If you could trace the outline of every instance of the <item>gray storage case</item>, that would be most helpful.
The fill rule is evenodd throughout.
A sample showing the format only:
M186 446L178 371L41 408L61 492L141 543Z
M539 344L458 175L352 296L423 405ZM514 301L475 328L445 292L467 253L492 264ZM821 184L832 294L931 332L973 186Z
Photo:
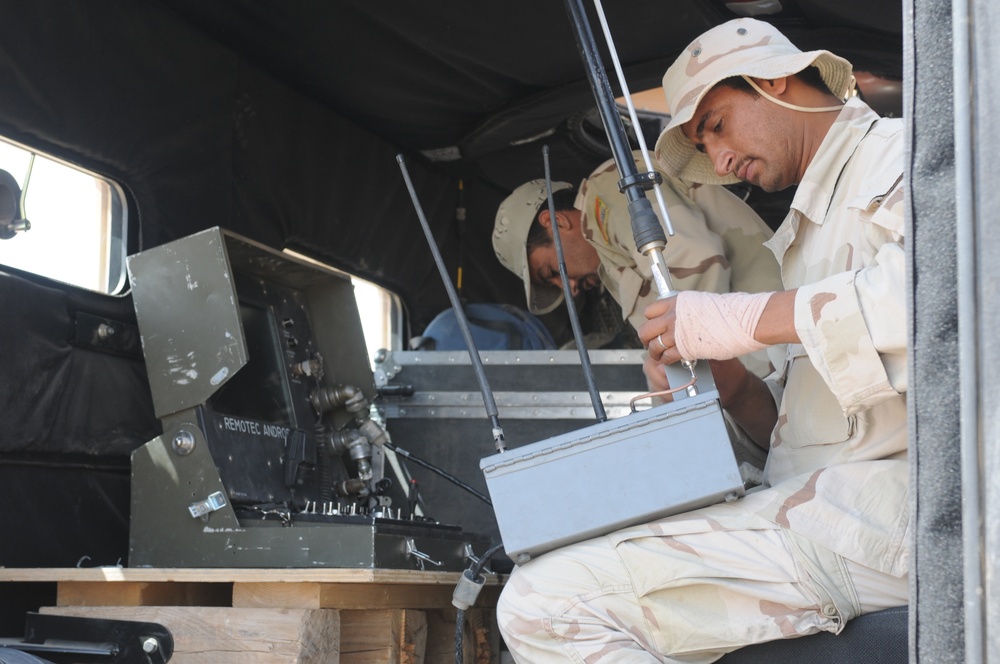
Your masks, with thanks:
M596 350L589 353L608 420L597 425L577 351L485 351L480 353L509 449L497 455L479 386L467 351L415 351L380 353L376 359L375 380L380 393L378 406L394 444L438 466L479 491L490 494L492 508L430 471L410 466L431 517L502 540L508 557L519 563L557 547L631 525L744 495L743 482L708 363L698 364L698 395L679 394L676 402L651 408L649 399L638 403L646 410L632 413L629 401L648 390L641 368L644 350Z
M744 488L715 389L698 395L485 458L481 462L507 555L519 564L553 549L629 526L742 496Z
M495 453L489 418L468 352L464 351L382 351L377 355L374 375L379 394L377 405L393 444L443 469L482 493L489 491L479 465L481 459ZM596 422L577 351L518 351L481 351L484 370L494 394L508 446L518 448L549 437L587 427ZM438 475L402 459L417 481L427 515L441 522L461 525L465 530L490 534L499 542L500 534L492 508ZM629 412L629 399L647 390L640 350L597 350L589 352L601 398L609 417L618 419ZM397 496L394 505L405 499Z

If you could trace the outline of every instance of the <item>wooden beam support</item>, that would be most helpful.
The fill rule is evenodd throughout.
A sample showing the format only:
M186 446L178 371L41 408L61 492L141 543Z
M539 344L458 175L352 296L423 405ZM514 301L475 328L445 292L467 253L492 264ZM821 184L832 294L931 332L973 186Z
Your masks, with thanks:
M231 601L234 606L249 607L285 607L308 608L364 609L411 609L444 608L451 606L453 586L426 586L390 584L261 583L259 582L246 583L234 583Z
M143 621L161 624L171 632L175 646L171 664L337 664L340 650L340 616L336 610L256 609L213 607L43 607L40 613L56 615Z
M340 664L423 664L427 635L427 620L424 611L387 609L383 610L351 610L341 611L341 643Z
M94 581L60 581L57 586L57 604L61 606L230 606L232 602L232 583L200 583L118 582L110 583Z

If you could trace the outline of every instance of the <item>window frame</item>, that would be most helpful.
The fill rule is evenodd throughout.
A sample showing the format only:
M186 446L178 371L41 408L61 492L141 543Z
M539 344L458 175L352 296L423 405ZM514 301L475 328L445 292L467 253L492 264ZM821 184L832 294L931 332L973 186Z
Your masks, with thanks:
M101 194L102 200L100 208L100 228L98 232L98 242L101 252L98 278L101 286L83 283L84 279L68 280L39 269L36 265L11 263L4 257L0 257L0 266L20 271L89 291L107 295L120 295L127 289L128 281L126 266L130 211L125 189L117 180L100 170L86 167L4 135L0 135L0 142L28 154L28 170L19 174L11 172L21 191L19 205L30 223L31 217L29 206L34 162L39 158L88 177L107 187L107 194Z

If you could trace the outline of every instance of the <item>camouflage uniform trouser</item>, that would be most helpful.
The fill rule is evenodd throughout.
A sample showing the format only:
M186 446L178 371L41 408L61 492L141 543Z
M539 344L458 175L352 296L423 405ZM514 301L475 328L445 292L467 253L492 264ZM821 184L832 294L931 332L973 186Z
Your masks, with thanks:
M671 536L663 536L657 522L573 545L539 557L516 569L503 590L498 610L499 627L515 660L522 663L566 661L608 664L622 662L713 662L724 654L745 645L825 631L839 632L846 621L860 614L907 603L907 581L864 568L748 512L742 529L723 527L709 516L711 508L670 520ZM675 534L689 523L691 532Z

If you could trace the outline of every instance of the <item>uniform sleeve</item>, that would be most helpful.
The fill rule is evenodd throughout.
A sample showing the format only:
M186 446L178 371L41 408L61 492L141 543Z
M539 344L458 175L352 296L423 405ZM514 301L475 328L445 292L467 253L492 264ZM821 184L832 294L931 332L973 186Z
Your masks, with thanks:
M734 292L769 292L783 289L779 266L773 253L763 245L774 234L753 209L724 187L715 185L698 185L690 187L690 195L704 213L707 227L722 239L726 255L730 265L730 289Z
M795 302L795 327L810 359L833 392L846 415L851 415L906 391L906 325L900 323L907 319L905 288L905 251L900 242L883 244L871 265L857 271L840 273L798 289Z
M645 322L644 309L659 296L651 278L650 259L636 250L625 197L617 190L617 172L602 166L589 178L578 199L578 207L582 212L582 227L585 239L597 250L601 260L602 280L622 307L624 317L636 327ZM687 194L687 185L667 177L660 189L676 234L668 239L663 254L674 290L698 290L721 293L730 291L729 266L722 239L708 227L701 209ZM647 198L657 207L654 192L647 192Z

